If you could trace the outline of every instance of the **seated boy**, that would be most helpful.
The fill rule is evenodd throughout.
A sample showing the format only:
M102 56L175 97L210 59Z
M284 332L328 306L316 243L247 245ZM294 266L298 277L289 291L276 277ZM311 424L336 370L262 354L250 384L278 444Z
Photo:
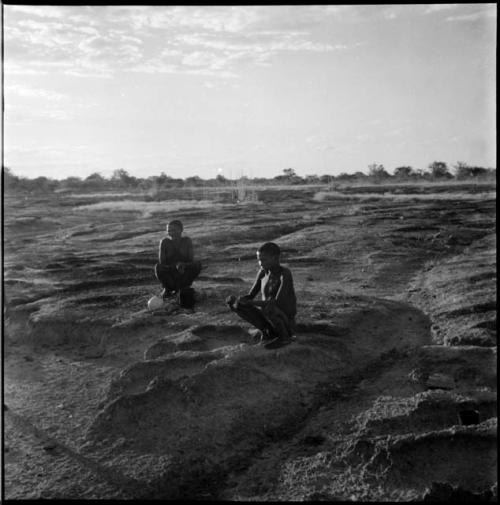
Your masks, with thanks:
M186 236L182 237L183 227L182 222L178 220L174 220L167 224L166 231L169 236L161 240L159 248L159 262L155 266L155 274L157 278L162 284L163 288L162 295L163 299L173 296L182 289L190 286L201 270L201 263L198 261L194 261L194 255L192 242L190 238Z
M292 275L289 269L280 265L280 248L276 243L268 242L261 246L256 253L260 268L254 283L248 294L240 297L230 296L226 301L231 310L260 330L262 334L261 338L266 348L276 348L291 342L295 327L296 303L296 297L294 289ZM252 300L260 290L262 298L261 302Z

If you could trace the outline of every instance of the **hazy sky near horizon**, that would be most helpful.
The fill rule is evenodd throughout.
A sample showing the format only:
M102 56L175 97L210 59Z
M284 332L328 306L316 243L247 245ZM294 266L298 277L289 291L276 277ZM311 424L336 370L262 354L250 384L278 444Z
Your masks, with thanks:
M366 171L369 163L383 164L390 173L401 164L425 169L432 161L462 162L489 167L496 165L496 4L482 4L259 6L49 6L3 5L4 71L4 162L17 176L63 178L71 176L85 177L96 171L107 177L119 167L140 178L155 175L215 177L272 177L291 167L300 175Z

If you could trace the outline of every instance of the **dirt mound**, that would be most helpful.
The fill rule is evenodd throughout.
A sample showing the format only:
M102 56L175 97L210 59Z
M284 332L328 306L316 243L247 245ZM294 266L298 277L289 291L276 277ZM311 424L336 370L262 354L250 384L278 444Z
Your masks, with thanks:
M412 301L428 313L433 321L433 340L438 344L454 345L496 346L496 236L488 235L466 249L460 254L444 260L430 262L424 272L412 283Z
M163 357L139 362L124 370L112 384L108 396L87 435L86 451L90 454L106 454L106 462L143 484L140 491L142 497L186 497L186 489L190 489L188 496L196 496L194 469L221 481L238 460L239 465L276 436L295 431L317 400L318 385L371 362L388 346L407 349L425 341L426 319L405 305L389 302L372 304L372 310L364 310L362 320L358 311L350 314L343 331L320 333L320 328L304 325L308 333L298 332L296 343L271 352L262 347L241 341L249 336L238 326L207 325L194 327L163 339L149 348L146 354L167 353ZM409 313L414 318L415 326L422 329L414 341L402 341L398 329L403 317L407 322ZM152 452L168 458L171 464L162 467L155 458L146 464L143 455L153 458ZM373 330L373 321L379 321L380 311L388 315L388 322L377 330ZM374 346L373 335L367 335L368 325L381 339ZM124 467L121 463L125 449L129 453Z
M199 351L215 349L225 346L237 345L243 341L250 341L249 335L242 327L235 325L203 325L190 328L179 334L168 336L152 345L145 351L144 356L146 360L156 358L163 355L177 351L188 350Z

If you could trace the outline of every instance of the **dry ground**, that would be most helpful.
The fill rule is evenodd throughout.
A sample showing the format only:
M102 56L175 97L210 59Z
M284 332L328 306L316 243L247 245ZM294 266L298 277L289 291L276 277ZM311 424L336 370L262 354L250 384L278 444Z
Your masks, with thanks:
M128 209L112 199L106 208L103 197L60 195L27 198L4 195L4 498L183 498L241 500L395 500L496 498L496 251L494 186L480 192L461 188L432 198L432 186L423 188L425 198L406 196L404 187L394 197L372 187L369 197L352 194L318 196L313 190L258 190L259 202L232 204L220 199L216 206L202 203L176 210L175 205L135 201ZM247 326L225 308L225 296L246 292L256 273L255 249L265 241L276 241L283 250L282 262L292 270L299 302L297 338L293 344L272 352L251 344ZM181 218L205 268L194 285L200 297L194 312L170 304L154 314L145 310L148 297L160 291L152 270L166 221Z

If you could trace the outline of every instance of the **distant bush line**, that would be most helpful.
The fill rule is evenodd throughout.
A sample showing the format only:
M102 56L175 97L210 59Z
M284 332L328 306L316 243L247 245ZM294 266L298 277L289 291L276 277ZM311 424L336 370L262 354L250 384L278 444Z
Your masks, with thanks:
M485 182L496 180L496 168L474 167L460 161L450 169L445 162L435 161L429 165L427 169L415 169L410 166L401 166L394 169L393 174L389 174L383 165L374 163L368 166L368 174L357 172L352 174L342 173L338 175L314 175L298 176L292 168L284 169L282 174L271 178L251 178L243 177L236 180L228 179L221 175L211 179L203 179L197 176L188 177L184 179L170 177L163 172L159 175L145 178L136 178L123 169L114 170L112 177L107 178L96 172L85 178L69 177L61 180L51 179L43 176L32 179L16 176L10 168L4 167L2 173L4 193L29 193L109 191L125 190L145 192L154 199L166 190L181 188L207 188L234 187L241 191L245 186L304 185L346 183L376 184L394 182L406 182L410 183L448 181L455 180Z

